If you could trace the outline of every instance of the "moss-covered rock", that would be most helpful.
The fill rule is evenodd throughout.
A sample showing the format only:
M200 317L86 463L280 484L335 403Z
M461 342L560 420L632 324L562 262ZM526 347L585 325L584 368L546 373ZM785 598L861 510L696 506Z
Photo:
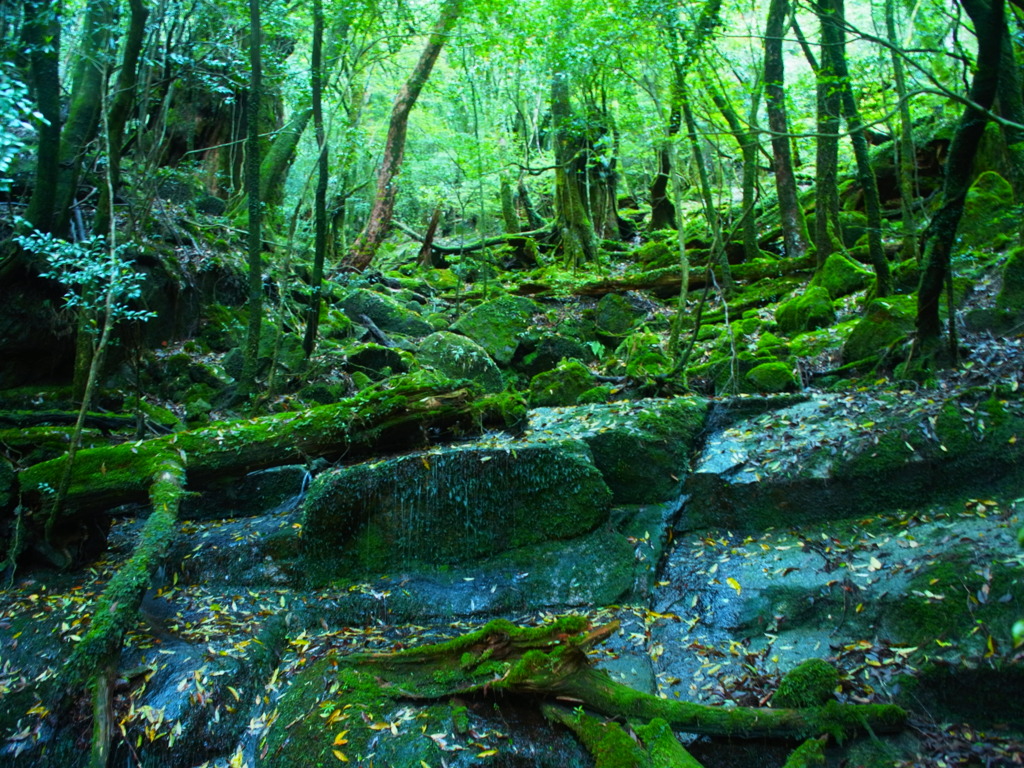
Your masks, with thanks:
M773 706L789 708L816 707L823 705L833 698L835 690L839 684L839 673L833 665L820 658L812 658L805 661L785 674L772 699Z
M506 295L483 303L473 309L453 324L452 329L472 339L478 344L500 365L507 365L515 355L520 343L520 336L531 326L533 315L541 309L535 302L526 298Z
M421 342L416 359L424 366L435 369L452 379L468 379L478 383L484 391L492 393L501 391L503 387L500 371L483 347L465 336L443 331L429 335Z
M776 312L776 319L780 332L787 334L794 334L830 326L835 320L835 313L828 290L820 286L811 286L801 295L797 296L781 305Z
M621 338L631 330L641 314L633 306L625 297L614 293L608 293L598 301L594 314L594 322L600 336L607 339Z
M843 345L842 355L844 363L852 363L879 358L886 355L891 347L913 331L915 312L913 297L903 296L896 296L872 301L861 320L855 325Z
M13 466L7 459L0 457L0 512L8 510L13 504L16 494L16 487L15 474Z
M996 302L997 310L1005 313L1015 320L1024 317L1024 248L1017 248L1010 253L1002 270L1002 284Z
M340 300L340 306L351 321L355 323L360 323L360 316L365 315L379 328L384 332L401 334L409 336L425 336L433 332L431 326L417 314L393 298L367 289L360 288L352 291Z
M536 375L531 379L529 399L532 407L543 407L573 405L583 393L593 388L595 384L594 375L586 366L575 360L568 360L562 362L553 369Z
M769 362L757 366L748 372L745 377L747 382L757 391L761 392L774 393L790 391L795 391L799 386L791 365L781 362Z
M579 442L541 443L518 443L511 445L468 444L333 470L318 476L304 506L303 545L311 566L352 573L383 572L418 564L452 564L472 561L514 548L553 539L569 539L582 535L607 519L611 493L593 463L588 448Z
M592 349L575 338L558 333L553 334L547 333L542 335L536 343L535 348L515 364L516 369L531 377L539 373L553 369L562 360L576 360L586 363L593 361L595 357Z
M678 251L674 251L665 241L655 240L642 245L633 252L632 259L642 264L648 268L655 269L676 266L679 262L679 256Z
M995 171L986 171L978 176L968 191L964 204L964 212L957 230L957 250L998 250L1010 242L1019 229L1019 219L1016 214L1012 185Z
M841 253L835 252L828 257L820 272L814 277L814 284L825 288L831 298L835 299L866 288L874 278L873 273L848 257Z
M672 367L672 362L665 353L662 346L662 338L656 334L648 332L639 332L630 335L620 343L614 353L619 365L612 365L612 370L619 373L624 373L628 376L639 378L667 373Z
M359 372L374 380L379 380L395 373L401 373L409 370L409 363L405 356L397 349L374 343L365 343L350 349L346 356L346 369L352 372Z

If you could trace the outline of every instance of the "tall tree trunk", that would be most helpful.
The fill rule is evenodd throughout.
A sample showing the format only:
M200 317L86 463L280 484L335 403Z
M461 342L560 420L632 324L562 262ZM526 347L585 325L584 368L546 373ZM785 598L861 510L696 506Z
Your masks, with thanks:
M844 0L821 0L815 8L822 23L823 33L827 31L830 50L836 54L831 62L835 75L835 82L839 93L841 110L847 124L856 162L858 181L864 193L868 232L869 258L876 273L876 297L886 297L890 291L889 267L882 243L882 223L881 206L876 178L871 165L865 126L860 116L850 81L845 55Z
M554 126L555 158L555 206L556 228L561 238L561 247L567 263L574 266L586 261L595 261L597 257L597 245L593 226L584 203L580 176L576 171L576 160L583 147L572 125L573 116L569 95L568 77L564 72L555 72L551 82L551 115Z
M785 252L788 257L801 258L806 255L808 248L808 233L805 218L799 203L793 164L784 89L783 36L789 11L789 0L770 0L769 11L765 35L765 60L764 64L766 104L773 156L773 162Z
M112 53L113 32L117 13L117 0L96 0L87 4L83 34L72 83L72 90L67 120L61 130L60 159L54 201L52 225L53 233L63 237L69 234L74 201L87 147L96 136L102 100L99 95L104 87Z
M321 288L327 244L328 225L326 207L326 195L329 175L328 162L328 149L324 127L322 103L323 66L322 62L323 18L322 0L313 0L313 30L311 76L312 111L318 150L318 175L314 198L315 237L314 246L314 260L311 281L311 295L303 346L307 358L311 355L315 347L321 303Z
M260 0L249 0L249 49L250 71L247 106L247 128L245 174L245 185L248 198L248 296L247 307L249 315L242 370L238 384L237 398L244 399L254 391L258 363L260 335L262 322L262 207L259 195L260 167L260 152L259 148L262 87Z
M503 175L500 180L500 195L503 223L507 234L518 234L520 229L517 212L515 208L512 189L508 178Z
M839 90L836 86L836 61L839 56L840 41L836 39L835 27L821 23L821 59L816 71L816 91L817 101L815 183L816 198L814 239L817 267L821 268L829 256L843 245L839 218L838 161L840 119L840 99Z
M1006 36L1003 0L959 0L973 22L978 43L975 71L968 96L969 101L962 114L949 150L942 193L942 204L926 229L922 273L919 287L916 324L918 351L928 359L938 353L941 330L939 304L945 282L949 279L950 257L969 186L974 158L987 122L986 112L994 102L998 87L1003 42Z
M60 4L42 0L27 0L24 6L25 17L22 36L29 51L29 67L31 87L40 117L38 131L38 143L33 191L26 214L27 219L33 228L43 232L50 232L52 228L60 155L61 117L61 91L59 73L60 35Z
M904 259L912 258L918 260L920 256L917 228L917 217L914 210L916 163L916 151L913 138L913 125L906 83L902 54L897 48L898 44L895 23L894 0L885 0L885 12L886 35L890 45L900 122L900 134L898 147L897 168L901 207L901 217L903 233L902 255Z
M347 259L348 266L360 271L369 266L386 235L392 218L397 189L396 179L403 161L409 116L462 9L463 0L445 0L438 19L411 75L396 97L394 102L381 166L379 170L374 201L368 222L352 247Z
M1008 176L1013 188L1017 202L1024 201L1024 126L1024 90L1019 63L1011 36L1007 33L1002 42L1001 61L997 99L998 114L1011 122L1001 124L1000 127L1010 160Z
M100 234L104 234L110 229L113 207L112 195L116 195L120 186L121 156L126 125L135 101L138 78L138 64L145 37L145 29L149 11L142 0L129 0L130 12L130 22L115 92L107 117L107 129L109 150L107 159L110 169L111 185L102 185L99 203L93 229Z

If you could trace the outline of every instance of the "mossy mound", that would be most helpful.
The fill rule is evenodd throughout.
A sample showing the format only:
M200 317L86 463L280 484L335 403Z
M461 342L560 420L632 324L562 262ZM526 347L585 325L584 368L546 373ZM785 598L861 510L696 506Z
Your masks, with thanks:
M773 705L777 707L794 708L822 706L834 698L834 692L839 684L839 673L833 665L820 658L811 658L800 664L785 674L772 699Z
M416 359L424 366L435 369L452 379L469 379L479 384L485 392L494 393L502 390L503 384L500 372L497 366L481 346L467 337L452 333L442 331L430 335L421 342Z
M811 286L802 294L780 305L776 312L776 319L780 332L791 335L829 326L834 323L836 316L828 290L820 286Z
M828 257L820 272L814 278L814 284L825 288L832 300L866 288L874 278L873 273L848 257L841 253L835 252Z
M608 293L598 301L594 311L594 320L599 336L606 340L613 340L624 336L629 333L638 319L640 314L626 298L618 294Z
M791 365L781 362L769 362L757 366L748 372L745 377L746 381L758 392L775 393L798 390L799 385Z
M393 298L370 290L360 288L354 290L345 296L340 302L341 307L349 319L358 324L362 315L367 317L379 328L385 332L417 337L429 335L433 330L429 324L418 315Z
M842 355L844 363L852 363L884 357L894 345L913 331L915 314L912 297L891 297L884 299L875 299L868 307L863 318L855 325L843 345Z
M662 338L656 334L648 332L639 332L630 335L619 344L614 352L619 364L611 366L614 372L637 378L664 374L671 370L672 362L665 353L662 346Z
M544 334L536 343L535 348L515 364L516 369L531 377L554 368L561 360L576 360L586 363L593 361L595 357L592 349L577 339L563 334Z
M655 269L676 266L679 262L679 256L678 251L674 251L665 241L651 241L636 249L632 254L632 259L642 264L647 268Z
M997 310L1004 312L1011 317L1018 320L1024 317L1024 248L1017 248L1012 251L1008 257L1002 271L1002 285L996 303Z
M388 347L375 343L365 343L357 346L348 351L347 356L346 369L352 372L359 372L367 376L372 380L379 380L396 373L403 373L409 371L409 363L405 356L398 350L392 347Z
M529 400L532 407L545 407L574 405L582 394L596 386L594 376L588 368L578 361L569 360L562 362L553 369L534 376L530 383Z
M452 329L472 339L478 344L500 365L508 365L515 355L520 343L520 336L531 326L533 315L540 310L539 306L531 300L523 297L509 296L503 296L483 303L471 310L453 325Z
M1012 185L995 171L986 171L978 176L968 191L964 204L964 212L957 230L957 250L998 250L1010 242L1019 229L1019 221L1015 207Z
M611 494L584 444L568 441L557 443L469 444L332 470L317 477L304 506L303 548L311 566L349 574L385 572L418 564L437 565L469 562L510 549L553 539L571 539L593 529L607 518Z

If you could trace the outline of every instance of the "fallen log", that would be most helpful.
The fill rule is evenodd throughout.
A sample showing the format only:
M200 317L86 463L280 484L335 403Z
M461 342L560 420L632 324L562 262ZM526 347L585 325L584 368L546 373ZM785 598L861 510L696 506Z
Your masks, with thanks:
M215 480L283 464L301 462L320 457L348 459L424 443L432 431L475 433L488 424L508 426L525 412L520 401L507 395L479 397L468 388L456 386L453 382L431 384L414 375L391 383L390 387L378 386L336 403L302 411L275 414L260 418L212 424L202 428L144 440L80 450L76 457L62 515L72 515L146 500L155 468L170 452L181 456L189 491L201 490ZM66 459L62 457L30 466L20 473L19 481L24 501L37 509L50 488L56 488Z

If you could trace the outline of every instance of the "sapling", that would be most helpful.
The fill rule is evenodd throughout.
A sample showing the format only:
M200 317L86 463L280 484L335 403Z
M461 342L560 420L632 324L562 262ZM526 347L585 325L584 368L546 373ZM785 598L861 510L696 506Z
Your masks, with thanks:
M76 359L76 374L88 366L77 419L72 433L63 473L55 492L51 497L45 525L46 540L50 542L54 523L69 485L76 453L80 446L85 417L90 407L106 350L111 345L114 327L122 320L144 321L154 316L153 312L133 308L131 303L140 297L143 275L134 269L133 261L127 257L128 245L114 246L103 236L95 236L83 241L72 243L50 235L35 231L15 238L22 247L44 257L49 268L40 275L57 281L67 288L64 298L66 308L79 313L79 333L84 333L89 341L88 346L79 345L79 349L88 351L86 357Z

